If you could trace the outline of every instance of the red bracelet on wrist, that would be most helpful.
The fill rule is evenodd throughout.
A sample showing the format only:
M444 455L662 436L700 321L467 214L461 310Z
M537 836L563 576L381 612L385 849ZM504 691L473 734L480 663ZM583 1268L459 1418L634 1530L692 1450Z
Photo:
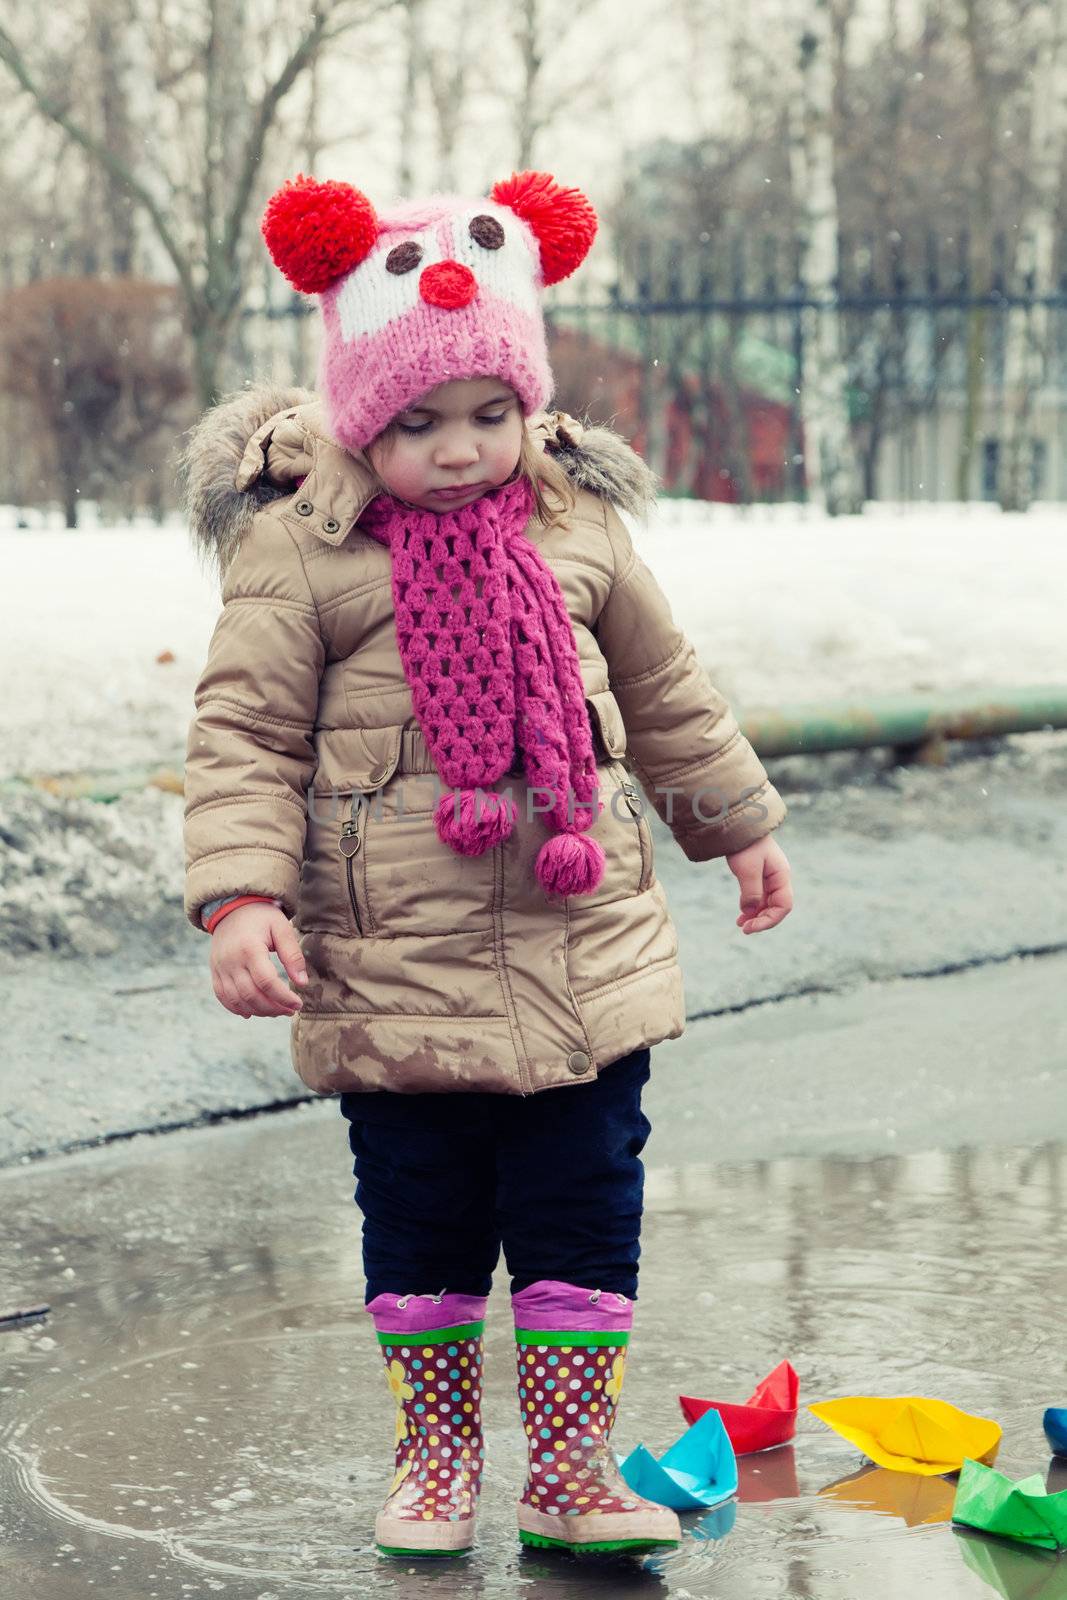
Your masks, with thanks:
M243 905L260 902L273 903L274 897L250 894L237 897L217 909L205 925L206 932L212 933L221 920L230 912Z

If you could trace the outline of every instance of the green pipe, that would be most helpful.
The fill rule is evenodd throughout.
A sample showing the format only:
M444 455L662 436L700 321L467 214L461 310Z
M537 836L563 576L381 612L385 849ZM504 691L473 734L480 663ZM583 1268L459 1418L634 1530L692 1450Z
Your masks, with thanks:
M905 694L823 703L802 704L772 709L756 708L738 719L743 732L761 757L877 746L919 747L950 739L984 738L1023 732L1067 727L1067 684L1054 684L945 692L927 696Z
M13 794L35 789L63 798L82 798L105 802L117 801L123 793L154 786L180 795L183 791L183 776L181 762L167 767L153 766L110 772L88 772L53 775L43 774L10 777L0 781L0 793Z
M982 738L1067 727L1067 684L945 692L931 696L901 695L755 710L737 716L741 730L762 757L889 745L905 749L933 745L944 739ZM11 793L35 787L56 795L112 802L126 792L154 785L180 794L184 786L180 761L167 766L144 767L120 772L22 776L0 780L0 792Z

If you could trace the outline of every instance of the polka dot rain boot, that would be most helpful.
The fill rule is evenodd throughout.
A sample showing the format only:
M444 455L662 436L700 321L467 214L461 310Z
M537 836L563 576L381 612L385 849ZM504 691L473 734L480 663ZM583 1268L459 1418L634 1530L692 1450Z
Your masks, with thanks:
M389 1492L375 1522L375 1543L382 1554L394 1556L454 1556L469 1550L474 1540L476 1506L483 1467L481 1404L485 1297L444 1293L433 1296L380 1294L369 1303L386 1368L386 1379L396 1402L395 1469Z
M527 1545L586 1553L628 1552L636 1555L677 1544L682 1534L676 1513L633 1494L622 1478L609 1442L622 1384L634 1303L625 1297L551 1280L541 1280L513 1296L520 1407L529 1449L529 1472L517 1510L520 1541Z

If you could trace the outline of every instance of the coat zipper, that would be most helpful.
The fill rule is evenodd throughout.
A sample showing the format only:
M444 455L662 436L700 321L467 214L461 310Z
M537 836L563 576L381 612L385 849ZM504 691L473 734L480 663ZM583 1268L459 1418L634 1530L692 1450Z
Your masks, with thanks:
M636 821L642 864L638 892L642 892L648 887L647 882L649 863L645 832L647 825L642 802L635 785L628 777L618 776L618 781L630 810Z
M351 798L351 816L343 821L338 847L346 862L346 872L348 891L353 916L358 933L363 937L363 928L356 897L354 878L354 859L362 844L361 826L367 808L364 802L364 797L359 791L354 791Z

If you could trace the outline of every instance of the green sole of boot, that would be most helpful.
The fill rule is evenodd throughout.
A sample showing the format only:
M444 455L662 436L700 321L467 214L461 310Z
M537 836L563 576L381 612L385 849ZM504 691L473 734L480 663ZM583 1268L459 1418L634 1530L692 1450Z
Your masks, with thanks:
M420 1557L424 1558L447 1559L462 1557L470 1554L470 1546L458 1549L410 1549L402 1547L389 1547L377 1543L376 1548L380 1554L393 1557L410 1558Z
M656 1539L643 1539L587 1542L582 1544L572 1543L519 1529L519 1539L522 1544L530 1547L566 1551L577 1555L590 1554L610 1554L615 1553L638 1554L660 1550L677 1548L678 1540Z

